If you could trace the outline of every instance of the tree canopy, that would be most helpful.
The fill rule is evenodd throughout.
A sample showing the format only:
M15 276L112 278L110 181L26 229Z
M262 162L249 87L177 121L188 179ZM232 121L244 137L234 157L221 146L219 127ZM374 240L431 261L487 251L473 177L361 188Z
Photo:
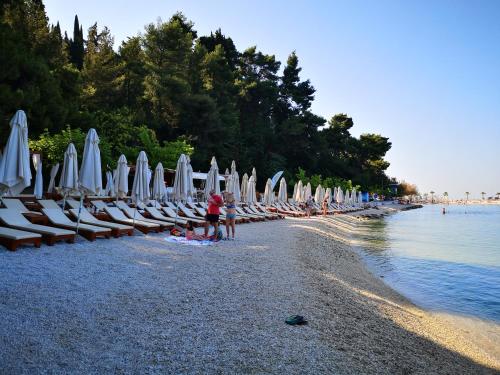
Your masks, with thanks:
M220 28L206 36L199 36L194 25L181 13L177 13L167 20L148 24L142 34L131 36L116 47L111 31L105 26L89 25L86 32L75 15L72 38L61 32L59 24L49 25L42 0L4 1L0 8L0 91L2 135L8 134L8 121L18 108L28 113L31 147L49 150L44 155L51 163L61 159L60 153L67 141L81 142L82 134L92 127L97 130L104 144L106 162L112 165L122 152L134 160L136 150L145 149L152 160L173 168L180 152L190 153L194 170L208 170L211 157L215 155L221 168L229 167L232 160L236 160L240 171L249 171L254 166L260 175L267 177L282 169L288 181L293 182L302 174L327 185L336 183L374 190L388 184L386 154L391 147L389 139L378 134L364 134L357 138L350 134L355 121L346 114L338 114L327 120L311 111L316 89L309 80L302 78L299 56L293 50L283 65L275 56L261 51L254 45L240 52L230 37L224 35ZM257 187L262 188L266 178L260 178Z

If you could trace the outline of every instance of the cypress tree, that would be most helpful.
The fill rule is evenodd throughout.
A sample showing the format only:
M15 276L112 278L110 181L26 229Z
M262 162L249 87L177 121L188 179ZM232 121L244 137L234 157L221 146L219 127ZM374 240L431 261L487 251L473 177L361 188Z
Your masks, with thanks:
M78 15L75 15L73 35L73 39L70 40L70 61L80 70L82 69L83 65L84 52L84 48L83 31L78 19Z

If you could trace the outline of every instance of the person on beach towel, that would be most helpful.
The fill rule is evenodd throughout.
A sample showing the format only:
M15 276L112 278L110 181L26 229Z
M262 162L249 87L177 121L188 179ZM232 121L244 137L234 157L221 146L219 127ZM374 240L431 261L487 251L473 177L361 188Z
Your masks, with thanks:
M214 189L209 192L210 197L208 200L208 206L207 213L205 219L205 231L204 233L206 238L208 236L209 226L212 225L214 226L214 233L218 235L219 229L219 220L220 210L219 208L223 206L223 201L221 196L216 194ZM214 240L217 241L218 239Z
M189 220L186 224L186 229L185 236L187 240L206 240L207 238L205 236L196 234L196 232L192 222L190 221Z

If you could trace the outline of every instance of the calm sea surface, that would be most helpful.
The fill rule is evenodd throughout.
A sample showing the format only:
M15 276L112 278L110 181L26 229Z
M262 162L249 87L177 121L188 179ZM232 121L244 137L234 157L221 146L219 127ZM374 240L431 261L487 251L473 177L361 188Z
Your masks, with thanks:
M430 205L420 209L401 212L370 223L366 236L367 244L364 252L367 262L377 274L383 276L387 283L419 305L427 309L475 317L500 322L500 206L457 206L448 206L446 216L441 213L442 205Z

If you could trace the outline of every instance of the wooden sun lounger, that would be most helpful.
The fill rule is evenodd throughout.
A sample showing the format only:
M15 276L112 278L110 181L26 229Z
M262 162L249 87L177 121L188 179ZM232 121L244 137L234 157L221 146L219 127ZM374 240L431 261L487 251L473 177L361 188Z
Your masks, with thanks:
M181 218L180 217L176 219L174 218L168 217L162 214L157 208L153 207L145 207L146 212L150 215L153 219L175 224L182 226L186 226L188 221Z
M282 214L277 213L269 211L265 206L263 206L258 202L256 202L254 206L254 208L255 208L266 214L271 215L276 219L280 219L284 218L284 215Z
M194 214L191 210L186 207L181 203L178 203L178 207L176 208L174 204L171 202L167 202L167 206L170 208L175 211L178 208L183 214L186 217L190 220L200 220L204 222L205 221L203 216L198 216Z
M252 212L258 215L262 215L267 219L274 220L278 218L274 215L264 212L262 212L252 205L248 205L247 207L250 213L251 212Z
M253 214L247 213L240 207L238 206L236 206L235 210L240 216L249 218L252 221L265 221L265 218L261 216Z
M61 210L61 208L57 203L57 202L51 199L41 199L37 201L43 208L48 209L57 209Z
M33 244L38 249L41 245L42 236L40 234L28 232L20 230L9 228L4 227L0 227L0 244L4 246L11 251L15 251L19 245L26 244Z
M43 240L51 247L55 242L64 240L69 243L73 243L75 239L76 233L69 230L56 228L48 226L33 224L26 219L22 214L15 210L9 209L0 209L0 220L6 225L15 229L26 230L41 234Z
M109 228L105 228L84 223L80 222L79 226L76 222L71 221L64 213L60 208L54 209L55 208L49 209L45 208L41 210L48 218L51 223L56 226L62 228L74 230L76 231L78 226L78 233L85 238L90 241L94 241L98 237L103 237L109 239L111 235L111 231Z
M277 212L282 214L297 217L301 215L299 213L288 209L283 207L281 204L277 203L275 203L274 206L277 210Z
M80 222L100 227L107 228L111 230L111 234L115 237L119 237L123 234L127 234L128 236L132 236L134 228L131 226L116 223L107 221L100 220L96 218L89 212L83 207L80 216ZM78 219L78 209L70 209L69 212L74 219Z
M171 207L162 207L161 210L168 216L175 219L176 217L181 219L182 220L190 221L194 224L203 224L204 226L205 221L204 219L198 218L194 218L178 215L176 215L176 209L172 209ZM179 213L181 212L179 209Z
M145 222L159 225L160 226L162 230L174 227L173 223L152 219L146 218L137 210L128 206L125 202L121 201L117 201L119 202L116 202L117 207L122 210L125 214L128 217L133 219L135 214L135 220L140 220L141 222Z
M89 202L96 208L96 209L100 211L104 211L106 207L108 207L106 203L101 200L93 200Z
M24 213L28 213L36 215L44 215L40 212L34 211L30 211L23 203L21 200L12 198L2 198L2 202L8 210L9 209L16 210L17 212Z
M105 212L110 216L112 220L118 223L135 226L138 230L145 234L146 234L152 231L157 233L163 230L160 225L141 221L137 220L130 219L124 215L124 214L119 208L115 207L106 207Z

